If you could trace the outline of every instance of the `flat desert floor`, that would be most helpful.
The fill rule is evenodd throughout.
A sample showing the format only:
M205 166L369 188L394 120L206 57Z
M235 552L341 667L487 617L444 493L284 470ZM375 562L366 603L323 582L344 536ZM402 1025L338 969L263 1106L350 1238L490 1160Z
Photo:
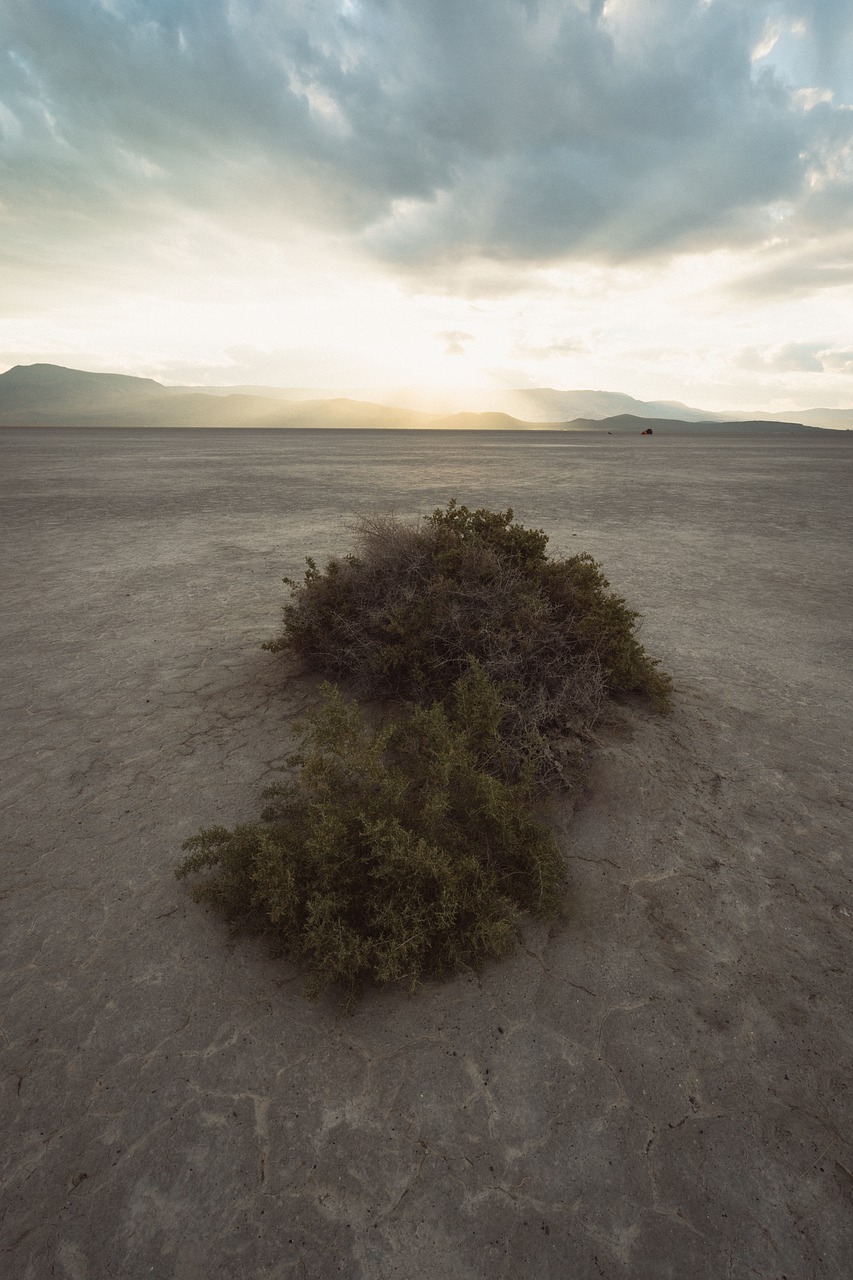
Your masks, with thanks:
M0 436L3 534L2 935L2 1271L17 1280L313 1278L463 1280L836 1280L850 1274L853 1251L853 867L850 804L851 436L639 439L588 434L4 430ZM628 705L611 715L577 807L557 800L551 813L569 868L571 895L564 924L526 926L517 952L502 963L410 995L394 989L368 995L350 1018L301 998L302 976L194 904L172 874L183 840L201 826L255 818L261 790L293 745L292 719L315 698L315 685L258 646L278 630L284 575L351 544L346 522L361 511L427 512L452 496L469 505L511 506L522 523L547 529L554 554L592 551L616 588L644 613L643 640L676 679L675 712L667 719Z

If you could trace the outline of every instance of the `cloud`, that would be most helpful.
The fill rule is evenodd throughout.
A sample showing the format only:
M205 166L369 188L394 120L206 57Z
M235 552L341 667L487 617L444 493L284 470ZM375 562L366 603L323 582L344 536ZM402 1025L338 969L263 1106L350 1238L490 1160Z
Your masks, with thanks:
M834 348L826 342L789 342L778 347L761 349L749 348L742 350L736 361L737 367L756 372L787 373L803 372L814 373L831 372L853 374L853 351Z
M464 355L466 350L465 344L475 341L475 335L467 332L455 330L445 330L436 334L436 337L446 343L445 350L445 354L450 355Z
M587 343L578 338L565 338L555 340L549 343L539 344L517 343L515 347L516 354L522 357L539 360L578 355L587 353L590 349Z
M767 12L761 44L773 60L791 77L806 76L813 71L827 88L849 103L853 98L853 14L847 0L777 0L776 4L762 6Z
M848 288L853 282L853 231L845 227L845 214L848 222L853 211L852 201L849 214L842 206L847 203L839 198L840 231L827 230L822 236L813 220L803 227L800 236L779 237L778 243L772 242L753 257L751 267L731 283L730 290L734 296L754 301L777 297L788 299L800 297L822 290Z
M774 350L761 352L753 348L744 349L737 362L738 367L753 371L762 371L782 373L791 372L824 372L824 361L818 356L823 354L826 344L801 342L786 344Z
M825 363L825 367L835 372L853 375L853 350L834 350L823 353L823 359Z
M853 25L848 0L642 0L358 0L322 5L295 0L6 0L0 21L5 49L0 104L4 252L19 265L43 263L51 245L57 262L105 236L144 237L187 211L201 211L257 237L285 236L289 225L310 224L349 242L393 267L432 274L462 262L545 263L574 258L620 263L684 250L757 243L789 226L791 236L819 235L852 211L853 112L844 110L843 58ZM785 37L768 42L768 23L776 22Z

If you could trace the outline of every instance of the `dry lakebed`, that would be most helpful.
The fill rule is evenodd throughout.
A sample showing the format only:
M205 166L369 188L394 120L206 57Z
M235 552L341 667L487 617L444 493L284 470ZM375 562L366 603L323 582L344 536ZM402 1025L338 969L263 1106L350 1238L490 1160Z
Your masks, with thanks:
M3 537L2 754L2 1271L16 1280L315 1278L438 1280L839 1280L853 1269L853 861L850 812L851 434L611 437L603 433L8 429L0 432ZM550 808L571 883L565 922L526 925L510 958L442 985L368 993L352 1015L302 999L303 975L195 904L173 874L183 840L203 825L254 819L262 790L293 746L293 720L316 699L316 684L259 647L278 630L284 575L349 546L348 520L360 512L426 513L454 496L469 506L512 507L522 524L546 529L555 555L589 550L644 619L641 640L675 678L674 712L666 718L626 703L607 716L582 795Z

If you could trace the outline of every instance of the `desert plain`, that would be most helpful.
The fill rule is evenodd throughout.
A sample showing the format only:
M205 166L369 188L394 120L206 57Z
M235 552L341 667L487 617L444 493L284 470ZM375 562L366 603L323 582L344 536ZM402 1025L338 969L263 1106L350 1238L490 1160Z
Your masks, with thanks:
M2 932L2 1273L21 1280L318 1278L448 1280L839 1280L853 1268L853 853L850 845L852 435L609 437L600 433L6 429L0 435L3 538ZM283 576L350 546L352 519L362 512L425 513L450 499L502 509L549 533L554 554L590 551L643 618L642 639L676 681L672 715L623 702L602 720L583 792L549 807L570 874L566 918L557 925L524 924L516 952L502 962L417 991L370 991L350 1017L332 999L306 1003L300 973L192 902L173 874L182 841L203 825L255 819L261 792L294 746L293 722L317 697L317 682L259 647L279 626Z

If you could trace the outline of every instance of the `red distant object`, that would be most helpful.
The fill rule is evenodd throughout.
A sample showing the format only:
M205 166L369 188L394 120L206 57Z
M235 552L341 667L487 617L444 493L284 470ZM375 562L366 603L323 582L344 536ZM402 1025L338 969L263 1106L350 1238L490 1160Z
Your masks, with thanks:
M654 434L652 428L646 428L641 433L642 436L650 436Z

